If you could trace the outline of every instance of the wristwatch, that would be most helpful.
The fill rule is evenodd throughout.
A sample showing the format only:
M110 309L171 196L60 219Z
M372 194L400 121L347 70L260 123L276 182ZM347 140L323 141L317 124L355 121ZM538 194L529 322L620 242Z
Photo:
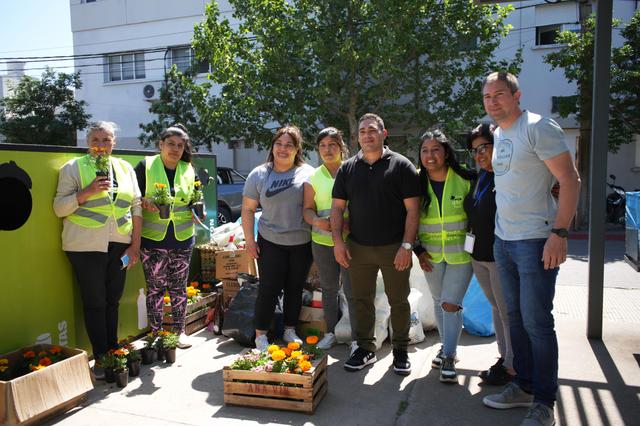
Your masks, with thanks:
M551 232L557 235L562 238L568 238L568 230L565 228L553 228L552 227Z
M406 250L411 251L413 247L412 243L407 242L403 242L400 246Z

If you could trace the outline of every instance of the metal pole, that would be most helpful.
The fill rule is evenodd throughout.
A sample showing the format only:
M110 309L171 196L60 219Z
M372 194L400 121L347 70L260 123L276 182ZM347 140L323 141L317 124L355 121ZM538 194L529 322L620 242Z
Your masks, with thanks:
M589 272L588 279L589 283L588 302L587 338L602 339L604 256L605 243L604 239L606 184L610 87L612 0L599 0L596 4L596 20L594 56L593 91L593 102L590 170L591 180L590 196L589 249Z

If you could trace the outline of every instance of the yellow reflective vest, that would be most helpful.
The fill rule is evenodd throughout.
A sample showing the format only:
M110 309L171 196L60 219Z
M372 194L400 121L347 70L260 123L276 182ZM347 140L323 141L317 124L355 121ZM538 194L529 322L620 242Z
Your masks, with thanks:
M324 164L317 168L311 177L310 182L315 192L314 199L316 206L317 216L321 218L327 218L330 216L332 200L332 190L335 180ZM318 244L328 246L333 246L332 233L312 226L311 236L313 241ZM346 238L346 233L343 233L343 238ZM345 213L345 218L349 216Z
M190 163L179 161L176 170L174 181L174 189L175 193L169 219L161 219L158 212L150 212L143 209L143 218L142 237L156 241L162 241L166 235L169 224L172 220L176 240L183 241L193 236L194 228L191 212L189 206L190 195L194 188L195 172ZM146 178L145 197L152 198L155 192L155 183L161 183L169 187L169 182L160 155L145 157L145 174Z
M433 262L438 263L444 261L449 264L462 264L470 262L470 254L464 251L464 244L467 227L467 217L463 207L463 202L470 189L470 182L456 174L453 169L449 167L444 187L442 198L442 214L441 216L439 202L430 184L428 190L431 201L426 212L421 209L418 235L422 245L431 256Z
M134 189L130 174L124 160L110 156L111 163L118 185L115 201L107 191L103 191L88 198L86 202L78 207L76 211L67 217L68 220L77 225L88 228L98 228L106 225L109 217L113 217L116 222L118 232L123 235L129 235L132 230L131 206L134 196ZM81 185L83 189L90 185L96 177L96 170L94 162L90 155L85 155L77 160Z

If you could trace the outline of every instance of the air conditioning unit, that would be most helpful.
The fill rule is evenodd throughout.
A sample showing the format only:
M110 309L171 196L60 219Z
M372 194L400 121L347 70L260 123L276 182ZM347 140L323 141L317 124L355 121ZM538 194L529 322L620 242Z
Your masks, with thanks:
M145 100L150 100L148 101L154 100L154 97L156 93L156 90L154 86L150 84L148 84L144 86L142 91L144 96Z

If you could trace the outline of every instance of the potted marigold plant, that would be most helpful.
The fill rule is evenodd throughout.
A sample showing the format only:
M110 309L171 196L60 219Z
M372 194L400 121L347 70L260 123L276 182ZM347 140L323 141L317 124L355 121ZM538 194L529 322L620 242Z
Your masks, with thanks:
M204 199L203 193L201 189L201 181L195 181L193 191L191 192L190 201L189 205L190 205L194 213L197 217L202 219L204 216L204 206L203 197Z
M135 377L139 376L140 372L141 360L141 352L131 345L126 345L129 352L127 358L127 367L129 370L129 377Z
M142 360L142 364L148 365L153 363L156 357L156 350L155 343L157 339L157 335L153 332L148 332L143 339L144 345L141 351Z
M160 183L155 183L155 192L153 196L153 201L159 210L159 215L161 219L168 219L170 216L171 204L173 200L168 188L166 184Z
M12 373L10 367L9 361L7 358L4 358L0 359L0 381L7 381L11 380L12 376Z
M105 371L105 381L108 383L112 383L116 381L115 372L116 360L112 350L109 350L106 354L102 356L101 363Z
M92 156L93 162L96 169L96 176L108 176L109 174L110 164L109 155L104 147L92 147L90 151Z
M127 362L129 353L128 349L124 348L119 348L113 351L114 363L114 370L116 382L117 386L123 388L127 386L128 382L128 378L129 372L127 366Z
M161 342L165 357L166 363L175 363L176 357L176 349L178 345L179 339L178 335L175 333L164 331L161 337Z

